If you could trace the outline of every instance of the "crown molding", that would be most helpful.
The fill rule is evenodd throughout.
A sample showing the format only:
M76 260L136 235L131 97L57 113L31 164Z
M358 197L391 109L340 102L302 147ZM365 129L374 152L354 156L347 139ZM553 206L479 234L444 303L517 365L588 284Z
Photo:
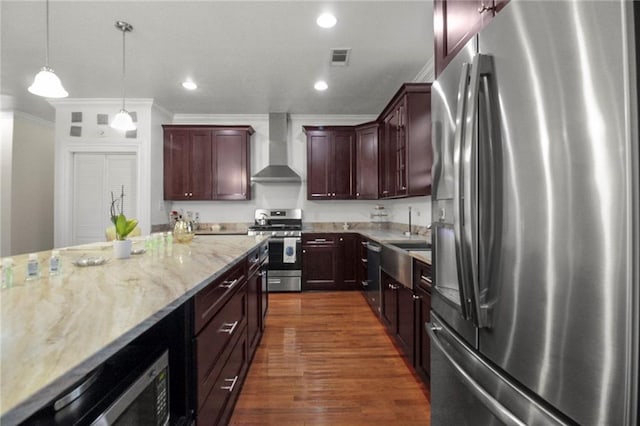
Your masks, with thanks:
M268 114L174 114L173 117L172 124L206 124L214 122L224 122L225 124L232 125L236 123L243 124L247 122L268 121Z
M33 115L20 111L14 111L14 118L19 118L37 124L44 126L44 127L55 128L55 123Z
M415 82L430 82L435 80L434 71L434 58L430 57L425 64L422 69L421 69L413 80Z
M96 106L113 105L118 106L122 105L122 98L66 98L62 99L46 99L53 107L69 106ZM125 104L152 108L153 104L153 98L125 98Z

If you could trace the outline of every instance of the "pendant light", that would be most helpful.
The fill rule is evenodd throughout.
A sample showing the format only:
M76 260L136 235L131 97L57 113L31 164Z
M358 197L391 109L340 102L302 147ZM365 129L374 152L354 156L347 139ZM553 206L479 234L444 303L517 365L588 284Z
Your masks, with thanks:
M132 31L133 27L128 23L121 21L116 21L115 26L118 30L122 31L122 49L123 53L122 58L122 108L116 115L111 123L111 127L120 130L126 131L135 130L136 127L130 114L125 108L125 34Z
M49 0L46 0L46 47L45 66L36 75L32 84L28 89L29 92L36 95L49 98L63 98L68 96L68 92L63 87L60 80L55 73L53 69L49 67Z

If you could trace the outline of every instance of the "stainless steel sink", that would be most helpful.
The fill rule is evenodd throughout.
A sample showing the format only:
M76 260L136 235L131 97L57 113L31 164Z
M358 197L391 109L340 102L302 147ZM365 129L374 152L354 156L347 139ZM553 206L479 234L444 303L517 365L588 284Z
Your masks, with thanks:
M404 240L384 243L382 246L381 257L381 269L396 280L399 283L409 288L413 288L413 259L408 251L427 251L431 250L431 245L423 240Z

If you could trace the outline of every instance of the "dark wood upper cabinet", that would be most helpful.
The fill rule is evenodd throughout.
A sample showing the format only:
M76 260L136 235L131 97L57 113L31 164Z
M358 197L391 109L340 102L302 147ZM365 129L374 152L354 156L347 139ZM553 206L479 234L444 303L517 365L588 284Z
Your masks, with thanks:
M211 159L212 145L211 132L207 130L193 130L174 128L169 129L165 127L164 138L164 198L172 200L206 200L212 198L212 168Z
M431 97L431 83L406 83L399 90L381 114L382 136L380 143L380 151L379 172L380 198L396 198L414 196L431 195L431 174L432 156L430 107Z
M379 149L379 126L377 122L363 124L356 127L356 199L378 199L379 195L378 169Z
M247 200L251 198L250 189L249 144L251 132L247 129L217 129L213 131L213 162L215 170L213 188L213 198L219 200Z
M251 126L167 125L163 125L164 133L164 199L169 200L251 200L250 183L250 138L254 131Z
M355 129L351 126L328 126L324 127L302 126L307 137L307 199L311 200L332 199L355 199L355 167L356 163L355 140Z
M492 20L495 15L507 4L509 0L434 0L434 40L435 74L436 78L444 69L451 60L473 36Z

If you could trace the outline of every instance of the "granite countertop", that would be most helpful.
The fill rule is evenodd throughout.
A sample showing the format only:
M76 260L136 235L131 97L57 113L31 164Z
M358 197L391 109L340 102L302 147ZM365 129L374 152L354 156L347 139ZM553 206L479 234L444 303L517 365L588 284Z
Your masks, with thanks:
M111 243L101 243L60 249L64 272L59 276L49 278L46 266L51 252L39 252L38 257L43 270L43 277L35 281L24 282L27 255L14 256L14 287L0 290L1 347L0 352L0 424L14 424L22 421L79 379L102 363L178 307L217 277L239 261L265 237L233 236L198 236L189 244L173 244L172 253L146 253L122 260L113 259ZM76 267L72 262L84 255L111 258L102 266ZM139 239L134 242L134 248L142 247L143 241Z

